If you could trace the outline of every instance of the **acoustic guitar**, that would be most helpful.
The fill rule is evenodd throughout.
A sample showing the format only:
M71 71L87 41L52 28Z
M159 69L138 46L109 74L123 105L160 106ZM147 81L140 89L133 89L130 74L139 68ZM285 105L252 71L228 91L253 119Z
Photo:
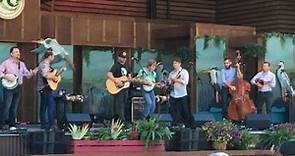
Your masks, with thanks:
M106 85L107 91L111 94L116 94L120 92L122 90L130 87L130 81L132 80L128 80L128 77L126 76L122 76L118 78L115 78L119 80L123 83L121 85L117 84L113 81L111 79L107 79L106 81Z
M62 67L58 70L54 69L48 74L51 76L57 76L58 78L58 80L56 81L50 80L52 79L47 79L48 86L54 91L57 89L59 84L61 80L61 75L66 69L66 67L64 66Z
M130 83L133 82L144 85L143 86L143 89L148 92L149 91L151 91L154 87L158 85L158 83L153 81L145 80L143 80L139 78L133 78L129 80L127 76L122 76L118 78L115 78L119 80L123 83L121 84L116 84L113 80L109 79L106 80L106 87L107 91L111 94L116 94L120 92L121 90L126 89L130 87Z

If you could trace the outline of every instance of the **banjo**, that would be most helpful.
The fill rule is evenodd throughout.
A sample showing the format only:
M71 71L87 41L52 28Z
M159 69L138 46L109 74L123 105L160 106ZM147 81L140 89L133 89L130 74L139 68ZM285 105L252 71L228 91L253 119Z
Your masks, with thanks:
M13 81L9 81L3 78L2 79L2 83L3 87L5 87L7 89L12 89L16 88L19 84L18 83L18 77L16 75L12 74L7 74L5 75L13 78Z

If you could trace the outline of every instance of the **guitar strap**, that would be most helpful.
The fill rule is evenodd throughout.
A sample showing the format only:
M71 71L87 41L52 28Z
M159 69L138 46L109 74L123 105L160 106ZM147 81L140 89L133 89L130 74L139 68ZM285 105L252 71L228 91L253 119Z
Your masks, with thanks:
M175 77L176 79L178 77L183 69L183 67L177 74Z

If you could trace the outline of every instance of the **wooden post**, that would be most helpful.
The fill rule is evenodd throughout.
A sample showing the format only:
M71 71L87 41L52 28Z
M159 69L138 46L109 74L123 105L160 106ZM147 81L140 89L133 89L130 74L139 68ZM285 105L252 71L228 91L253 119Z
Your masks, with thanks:
M82 92L82 76L83 68L82 63L83 59L82 46L78 46L74 45L73 50L74 52L73 57L74 55L73 60L75 68L75 70L73 72L73 89L74 93L81 94ZM75 103L74 103L72 107L73 110L71 111L76 112L80 112L82 111L82 107L81 104Z
M38 107L39 109L37 102L38 96L36 80L36 76L35 76L30 79L28 79L24 78L24 81L22 87L22 92L18 109L19 121L28 121L33 122L37 121L38 117ZM29 43L18 43L17 45L19 48L21 52L21 57L22 61L26 64L26 66L30 71L30 69L34 69L37 65L38 63L38 59L37 54L36 54L30 51L38 46L35 45L37 44Z

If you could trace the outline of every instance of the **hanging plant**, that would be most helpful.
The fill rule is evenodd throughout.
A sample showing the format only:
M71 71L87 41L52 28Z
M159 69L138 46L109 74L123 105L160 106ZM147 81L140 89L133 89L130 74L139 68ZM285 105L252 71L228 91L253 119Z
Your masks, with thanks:
M107 52L111 51L111 49L109 48L99 48L91 46L83 46L82 49L82 55L87 67L89 66L90 62L90 56L91 52L96 51L94 50L99 50L101 52ZM114 52L112 51L113 55L114 56L112 56L114 60L116 56Z
M144 52L157 53L159 52L154 49L150 49L144 48L138 47L140 48L135 48L134 51L137 52L137 58L135 59L138 59L140 61L142 57L142 55Z
M246 46L241 48L241 54L242 52L244 56L256 58L265 56L266 51L266 47L264 46L263 46L256 44L248 44L250 45L246 45Z
M210 36L207 35L203 36L199 36L195 39L204 39L203 50L206 50L210 45L210 43L213 43L213 46L216 47L220 48L224 48L223 55L225 57L226 57L228 53L226 52L228 52L226 44L226 41L224 37L218 36ZM223 46L225 47L220 47Z
M210 36L206 35L202 37L198 36L200 37L197 37L197 39L199 38L203 38L204 40L203 50L207 49L210 45L210 43L214 43L212 44L216 47L220 47L226 43L224 38L219 36Z
M276 37L280 39L280 43L282 48L284 48L286 44L286 40L289 38L291 38L294 45L295 43L295 35L293 34L280 33L276 32L272 32L270 33L266 33L262 34L263 42L264 46L266 46L266 41L273 37Z

